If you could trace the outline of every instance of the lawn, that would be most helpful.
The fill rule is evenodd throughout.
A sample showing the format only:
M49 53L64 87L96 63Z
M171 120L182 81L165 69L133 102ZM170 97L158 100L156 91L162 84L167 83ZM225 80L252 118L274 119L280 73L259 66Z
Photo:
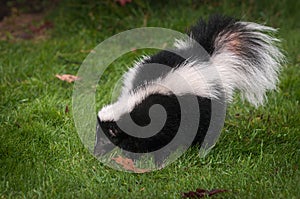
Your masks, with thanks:
M299 1L286 0L278 1L246 1L242 0L226 1L181 1L137 0L122 6L113 1L90 2L62 0L47 10L45 20L50 21L53 25L42 38L16 39L8 33L6 39L0 41L0 198L181 198L181 193L199 188L208 189L225 189L229 191L215 196L222 198L300 198L300 103L300 24ZM204 158L199 158L197 149L191 149L176 161L162 170L143 174L135 174L117 171L103 165L83 146L75 128L72 112L72 100L73 84L57 80L56 74L76 74L82 62L91 50L102 41L117 33L133 28L146 26L165 27L183 32L199 18L217 12L234 16L247 20L266 24L279 29L278 35L282 40L282 45L288 61L281 74L277 92L268 92L268 102L257 109L241 100L237 94L233 103L228 107L225 125L216 147ZM115 82L138 55L134 53L117 61L106 71L104 80L99 83L100 91L96 100L98 108L108 102L110 92Z

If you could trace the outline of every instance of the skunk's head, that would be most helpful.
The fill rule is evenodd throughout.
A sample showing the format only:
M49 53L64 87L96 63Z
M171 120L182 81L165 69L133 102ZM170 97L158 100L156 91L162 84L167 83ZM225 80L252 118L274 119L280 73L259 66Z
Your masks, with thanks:
M175 54L171 52L164 52L163 54L169 62L168 65L174 60L180 61L181 66L175 70L170 67L159 64L150 64L146 63L151 58L145 57L123 76L123 87L120 96L116 102L102 108L98 113L98 121L96 145L94 154L99 155L104 154L116 146L126 151L133 153L147 153L156 151L170 144L170 150L175 150L179 145L183 148L189 147L195 139L200 145L204 138L209 125L210 115L210 98L214 95L209 91L210 87L205 85L206 83L199 73L196 67L192 67L198 63L195 61L184 62ZM174 141L174 138L179 131L181 138ZM192 83L197 82L198 86Z
M175 150L179 147L186 148L190 146L193 142L201 144L208 129L210 117L210 100L206 98L201 98L190 94L186 94L178 96L171 92L166 90L162 92L162 87L156 85L156 89L160 88L160 90L152 90L154 93L148 93L151 86L138 88L132 95L126 96L126 100L123 101L122 96L117 102L103 108L98 114L97 140L95 147L95 155L102 155L108 152L114 147L118 147L126 152L137 153L145 153L156 152L155 160L161 163L165 157L164 152L156 153L164 147L168 146L168 153ZM175 141L174 137L178 135L181 137Z
M127 151L135 153L143 153L155 151L169 144L176 134L182 121L188 117L187 114L192 115L195 108L193 105L198 109L198 99L193 95L188 94L179 96L175 95L173 92L162 86L153 84L138 88L126 95L121 96L118 101L103 108L98 114L98 129L97 142L101 142L102 136L106 136L108 139L107 141ZM95 153L103 153L107 145L103 144L99 144L97 150L95 147ZM181 126L181 130L188 129L188 126ZM196 122L198 126L199 114L196 117ZM182 111L182 106L185 106L185 112Z

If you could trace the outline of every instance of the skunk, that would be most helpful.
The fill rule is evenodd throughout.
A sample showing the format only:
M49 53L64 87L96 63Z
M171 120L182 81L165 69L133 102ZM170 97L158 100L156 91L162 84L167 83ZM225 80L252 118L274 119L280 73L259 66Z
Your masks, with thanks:
M176 40L172 50L163 50L151 56L145 56L132 67L123 77L123 86L118 101L104 107L98 112L96 141L94 151L95 155L104 154L116 146L126 151L137 153L147 153L157 151L171 142L178 130L181 122L183 112L189 113L189 107L183 111L180 106L180 101L196 97L201 117L197 119L198 128L191 145L201 145L206 135L210 123L212 100L218 100L224 92L226 102L231 102L235 90L239 90L243 97L256 107L264 103L266 90L275 89L278 81L278 74L285 58L278 46L279 40L271 36L276 30L270 27L250 22L245 22L229 17L218 15L212 15L207 21L200 19L197 24L191 27L187 33L189 40ZM155 134L148 137L133 136L118 125L128 121L128 115L136 125L144 127L150 124L157 117L160 121L160 115L155 115L154 118L149 116L151 107L158 104L165 109L166 118L163 127ZM195 47L200 44L206 51L208 56L204 56L202 52L195 53ZM210 68L215 68L221 81L214 77L213 73L206 73ZM191 136L188 125L183 127L186 137ZM176 74L180 75L191 87L185 86ZM162 70L156 70L156 64L169 67ZM185 58L179 55L185 55Z

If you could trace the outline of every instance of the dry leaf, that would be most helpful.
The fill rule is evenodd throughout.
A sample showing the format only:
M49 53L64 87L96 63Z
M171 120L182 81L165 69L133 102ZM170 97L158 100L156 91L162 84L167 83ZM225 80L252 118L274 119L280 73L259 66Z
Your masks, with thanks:
M124 158L119 155L117 158L112 158L112 160L114 160L117 164L122 165L123 168L128 171L132 171L138 173L144 173L150 171L149 169L145 169L137 168L134 166L134 164L133 160L128 158Z
M75 81L80 79L79 78L79 77L72 75L68 74L65 74L61 75L57 74L55 76L59 79L63 81L66 81L70 83Z

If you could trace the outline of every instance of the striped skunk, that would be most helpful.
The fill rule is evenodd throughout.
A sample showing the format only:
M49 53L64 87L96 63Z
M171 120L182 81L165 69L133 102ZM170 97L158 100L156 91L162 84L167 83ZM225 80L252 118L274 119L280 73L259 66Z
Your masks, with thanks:
M201 117L197 119L198 128L196 134L193 138L192 145L201 145L206 135L211 117L211 108L212 100L219 100L223 91L225 95L226 102L230 102L235 90L239 90L244 98L255 106L262 104L267 90L276 89L280 67L284 60L284 56L277 46L279 40L270 35L276 29L255 23L239 21L233 18L219 15L213 15L207 21L200 19L197 24L191 27L187 33L190 39L175 41L173 51L163 50L152 56L145 56L139 61L123 76L123 85L121 93L117 101L104 107L98 112L96 141L94 151L95 155L105 154L116 146L126 151L137 153L147 153L159 150L170 142L174 137L179 128L183 112L190 112L180 108L180 100L187 100L191 97L196 97ZM129 116L135 124L142 127L150 124L153 118L149 116L149 110L156 104L162 105L165 110L166 118L163 126L156 134L146 137L133 136L118 125L127 121ZM204 82L197 72L215 67L222 82L210 77L208 82ZM206 50L208 57L195 53L196 42ZM175 73L183 77L192 88L188 88L177 79ZM155 64L168 66L166 70L155 70ZM183 127L187 138L189 134L189 125ZM183 54L190 58L184 58L177 54ZM209 76L203 71L202 75ZM161 117L157 115L153 117Z

